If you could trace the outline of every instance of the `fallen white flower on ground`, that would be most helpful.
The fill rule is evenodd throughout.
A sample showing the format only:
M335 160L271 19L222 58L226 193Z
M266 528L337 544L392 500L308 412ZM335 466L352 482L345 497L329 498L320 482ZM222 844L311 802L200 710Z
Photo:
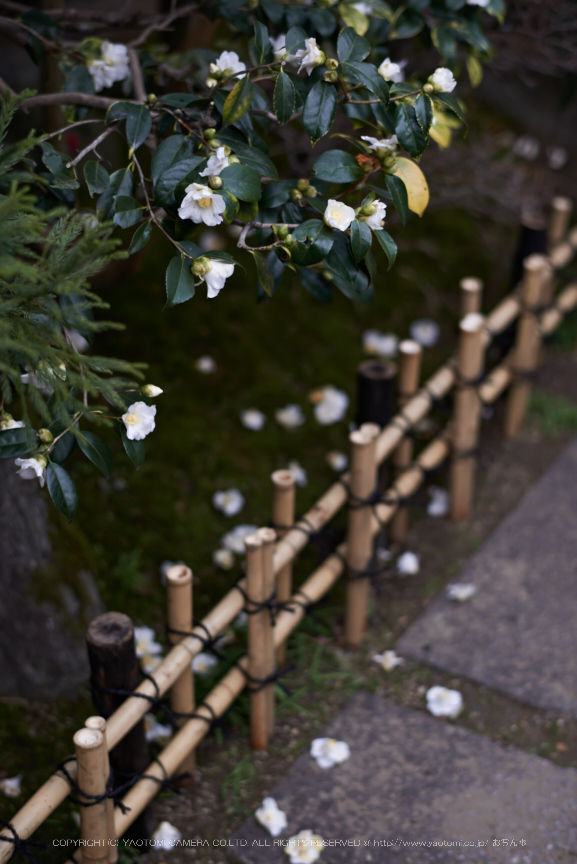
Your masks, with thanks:
M155 424L156 406L148 406L145 402L139 401L129 406L127 413L122 415L122 419L124 423L126 431L126 437L130 440L142 440L155 429Z
M23 480L31 480L38 479L42 488L45 484L46 461L44 459L28 458L15 458L15 465L20 467L17 472Z
M350 756L350 750L349 746L346 742L328 738L319 738L313 740L311 744L310 754L321 768L328 769L347 760Z
M513 148L513 152L518 156L528 161L534 161L540 153L540 144L538 140L532 136L526 135L524 136L520 136L515 142Z
M184 197L178 211L180 219L189 219L198 224L202 223L211 226L221 225L226 207L224 198L205 185L199 184L194 182L186 187Z
M213 358L207 355L203 355L196 360L194 365L196 370L201 372L204 374L210 374L215 372L217 368L217 365Z
M398 574L404 576L418 574L420 567L420 563L419 558L414 552L407 551L398 558L396 563Z
M137 626L133 628L136 646L136 654L137 658L142 658L148 655L160 655L163 651L163 646L156 641L156 636L155 632L152 628L144 626Z
M427 506L427 514L432 517L445 517L449 512L450 498L448 491L442 488L434 486L428 488L428 493L431 499Z
M235 561L234 554L229 549L219 548L213 554L212 559L214 564L221 569L228 571L234 566Z
M326 461L333 470L337 472L341 472L345 470L348 464L348 457L344 452L334 450L328 452L326 456Z
M271 797L266 797L262 802L261 807L255 812L255 817L260 824L269 831L272 836L276 837L286 828L288 824L285 812L279 809L278 805L275 799Z
M321 400L317 402L314 407L315 420L322 425L329 425L339 421L345 416L349 405L349 396L343 391L338 389L331 385L328 385L320 390L322 395Z
M427 692L426 697L428 710L435 716L440 717L447 717L454 719L460 714L463 708L463 698L459 691L453 690L440 686L433 686Z
M378 356L391 358L395 357L398 351L399 339L394 333L387 333L383 334L376 330L367 330L362 334L363 348L365 353Z
M546 154L549 167L553 170L561 170L567 163L569 159L569 153L565 148L557 146L550 146L546 148Z
M13 798L18 797L21 793L21 785L22 775L17 775L13 777L0 780L0 790L8 797Z
M454 583L447 586L446 590L448 599L458 602L464 602L471 598L476 592L476 586L471 583Z
M214 507L225 515L230 517L235 515L241 511L245 503L245 499L241 492L236 487L231 489L214 493L212 501Z
M247 524L240 524L224 535L221 540L221 544L224 548L235 554L242 555L245 553L245 538L253 534L258 530L258 526Z
M324 221L327 226L337 229L343 232L346 231L354 220L356 215L354 209L343 202L340 202L334 199L329 199L324 214Z
M307 473L305 469L295 460L288 463L288 469L292 474L294 478L296 485L300 487L305 487L308 483Z
M266 417L262 412L255 408L251 408L240 412L240 417L242 425L246 428L254 431L258 431L262 429L266 422Z
M161 742L165 741L173 735L173 728L169 725L164 725L159 722L153 714L146 714L144 718L145 735L147 742L161 741Z
M291 403L280 409L275 412L275 419L282 427L288 430L294 429L302 425L305 421L305 417L300 405Z
M216 657L206 652L201 652L192 659L191 667L192 665L192 671L198 674L203 675L209 674L212 669L218 662Z
M410 334L412 339L424 347L433 347L438 341L440 330L439 325L434 321L430 319L419 319L410 324Z
M313 864L319 857L323 848L323 840L319 835L315 835L310 829L300 830L299 834L290 837L284 847L284 851L289 857L290 864Z
M165 849L172 849L182 838L182 834L177 828L167 821L163 821L158 826L152 837L155 846Z
M380 654L373 655L373 661L379 664L384 671L388 672L403 664L404 662L403 658L399 657L394 650L388 650Z

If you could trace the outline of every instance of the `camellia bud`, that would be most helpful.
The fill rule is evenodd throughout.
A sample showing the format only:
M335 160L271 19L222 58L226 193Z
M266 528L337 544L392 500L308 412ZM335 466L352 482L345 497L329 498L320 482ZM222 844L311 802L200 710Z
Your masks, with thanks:
M360 214L363 216L369 217L377 212L378 208L376 203L372 202L364 205L360 210Z
M292 234L288 233L285 239L285 243L288 245L292 244L293 242L293 238Z
M331 83L335 83L338 79L338 75L336 71L327 71L326 73L325 71L323 78L325 82Z
M191 269L192 273L196 276L203 277L211 270L211 263L209 259L205 256L201 256L193 261Z
M216 78L210 77L206 79L205 83L207 87L212 88L216 87L218 83L219 82L215 79Z
M218 79L222 74L222 72L219 66L215 63L211 62L209 66L209 72L211 76Z
M283 224L276 226L276 232L277 236L281 239L285 239L289 236L289 231L288 226Z
M309 185L309 180L305 178L302 178L297 181L296 187L298 191L304 192L308 187Z
M328 70L335 71L338 67L339 64L337 60L333 58L328 58L325 64Z
M50 444L53 440L53 435L48 428L41 428L37 433L39 439L45 444Z
M225 156L229 157L231 154L231 148L225 144L224 149Z
M215 129L213 128L209 128L205 130L204 135L205 140L209 141L213 139L216 135L217 134Z
M240 164L240 161L238 157L234 155L232 155L228 157L228 159L229 165L236 164Z
M140 391L142 394L150 398L154 398L162 394L163 390L157 386L152 384L147 384L142 387Z
M320 51L319 55L314 62L314 66L317 67L325 64L327 60L326 54L322 51Z
M292 189L290 192L290 196L292 201L296 203L300 203L303 199L303 195L301 191L297 189Z
M153 93L149 93L147 97L147 102L150 104L155 104L157 100L157 96Z
M383 162L383 167L390 172L394 170L396 166L397 161L395 155L388 155Z
M313 198L317 197L318 193L318 191L315 186L309 185L308 185L306 189L304 191L305 196L309 198Z
M222 178L219 176L214 176L210 178L210 179L208 184L210 188L216 190L221 188L223 184Z
M38 455L34 457L42 468L46 467L48 463L47 458L43 454L48 452L49 448L47 444L43 444L45 445L40 446L38 451Z
M426 83L423 88L424 92L429 93L430 93L434 92L434 88L432 84L430 83Z
M234 71L231 66L231 68L226 68L222 73L222 77L225 78L229 77L233 75Z

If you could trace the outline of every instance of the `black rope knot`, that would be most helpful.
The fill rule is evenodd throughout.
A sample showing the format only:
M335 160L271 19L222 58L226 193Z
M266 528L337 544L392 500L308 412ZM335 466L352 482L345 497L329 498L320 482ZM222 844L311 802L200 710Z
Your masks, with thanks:
M4 833L0 834L0 840L14 845L14 854L23 853L31 864L38 864L37 860L34 855L30 850L30 846L43 851L48 851L48 846L40 842L30 839L24 839L19 836L13 825L9 822L0 819L0 825L2 829L8 829L13 836L6 836Z

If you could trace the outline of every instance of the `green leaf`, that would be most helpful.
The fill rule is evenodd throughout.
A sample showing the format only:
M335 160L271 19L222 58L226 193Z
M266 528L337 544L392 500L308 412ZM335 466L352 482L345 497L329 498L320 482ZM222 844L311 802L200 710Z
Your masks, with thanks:
M334 234L334 242L331 250L326 259L326 265L331 271L344 279L351 284L355 284L359 271L358 265L351 253L351 246L346 236L341 232L335 229Z
M320 179L336 183L345 183L354 182L364 176L364 173L351 154L345 151L337 150L328 150L320 156L313 167L314 175Z
M404 103L397 103L395 110L395 131L401 144L408 153L416 159L423 153L427 146L428 141L419 124L417 118L415 108L411 105Z
M386 185L392 197L394 205L398 212L404 225L408 224L407 223L409 212L407 191L404 182L398 177L394 175L386 175Z
M194 176L201 167L201 163L205 162L204 157L198 156L190 156L173 163L162 172L155 182L154 187L155 205L164 207L169 206L175 203L175 197L176 187L194 172Z
M422 30L426 23L424 18L413 9L401 7L395 21L394 29L390 35L389 39L405 39L410 38L416 35Z
M142 216L144 208L137 200L130 196L116 196L116 211L112 222L122 228L127 228L136 224Z
M242 164L246 165L254 169L259 175L268 177L273 180L278 180L278 173L276 167L272 161L261 151L253 148L246 147L244 148L235 148L235 154Z
M53 185L57 188L66 189L74 189L79 187L79 184L75 177L72 169L67 168L70 157L66 156L55 149L49 142L41 141L42 156L42 160L47 169L52 173L54 181Z
M51 461L60 464L66 461L72 452L76 444L76 438L70 431L66 432L66 430L70 424L65 425L61 420L56 420L48 427L55 439L65 432L53 446L50 452L50 457Z
M383 229L374 232L374 235L387 256L389 263L388 269L390 270L395 261L397 253L397 245L391 236Z
M122 168L113 173L110 177L110 182L108 187L105 192L100 195L97 202L97 210L100 218L104 220L112 219L116 208L116 196L127 196L131 194L134 180L132 172L127 168Z
M89 161L83 166L84 177L91 197L95 194L101 194L107 189L110 183L110 177L108 173L101 164L95 161Z
M435 47L445 62L449 64L453 64L457 58L457 41L449 31L441 25L437 25L431 29L431 38Z
M210 100L209 98L183 93L170 93L158 97L158 102L173 108L183 109L193 104L201 108L208 107Z
M285 49L289 54L294 55L297 50L305 48L305 42L308 37L306 32L300 26L293 26L287 31L285 43Z
M194 279L191 270L191 263L189 259L180 256L176 256L170 261L166 271L166 285L167 301L164 308L168 309L192 298L195 293Z
M389 89L387 84L379 73L374 65L368 63L345 61L340 64L343 72L362 84L381 100L385 107L389 104Z
M467 70L472 87L475 88L479 86L483 77L483 68L482 64L477 57L472 54L468 54L466 58L466 64Z
M273 105L275 114L280 124L286 124L294 112L296 96L295 88L291 79L286 73L281 70L276 80L273 97Z
M79 433L77 440L79 448L84 454L103 474L107 479L113 471L113 457L106 443L96 435L89 431Z
M318 273L314 270L305 268L299 268L297 272L305 289L316 299L322 302L327 303L332 301L332 290L330 284Z
M457 116L464 125L466 129L467 126L466 120L458 100L451 93L444 93L435 93L434 98L441 103Z
M257 62L257 64L263 64L270 55L272 50L268 30L266 26L260 22L256 21L254 25L255 32L254 43L255 54Z
M46 472L46 478L48 490L51 498L58 509L65 515L70 523L76 511L78 503L78 494L74 482L66 470L57 464L49 463Z
M365 257L371 246L372 238L372 234L370 228L363 222L356 219L351 224L351 247L354 258L356 262L362 261ZM374 233L380 233L378 231Z
M145 141L151 129L152 121L150 113L145 106L130 104L127 112L126 121L126 134L130 150L130 155Z
M194 146L192 137L186 138L179 134L174 134L162 141L152 156L151 165L151 174L154 185L156 184L160 176L172 165L186 158L194 156Z
M30 432L24 427L17 427L19 428L7 429L0 432L0 458L14 458L23 456L29 453L33 446L30 437Z
M87 68L83 63L72 68L65 80L62 89L63 92L80 92L92 95L95 92L93 79Z
M305 103L303 113L303 123L306 131L313 145L328 132L334 120L337 106L337 97L335 88L332 84L322 81L317 81L310 90Z
M244 116L251 106L253 95L253 87L248 74L240 79L226 98L222 112L224 125L234 124Z
M262 287L268 296L271 297L274 290L274 279L264 257L261 252L251 250L255 261L257 271L258 279Z
M415 104L415 112L418 123L424 135L428 136L433 118L433 107L432 102L428 94L421 92L417 98Z
M109 123L122 120L127 118L132 102L124 101L113 102L107 110L105 117L105 122Z
M309 219L299 225L292 233L294 239L303 242L308 239L311 242L308 248L304 248L299 245L292 253L292 260L297 264L306 267L320 262L328 255L333 245L334 240L333 231L324 224L321 220L315 219Z
M250 202L254 202L259 201L261 194L261 187L260 178L255 170L245 165L239 164L233 164L224 168L220 174L220 176L223 181L223 189L239 199Z
M133 236L128 250L128 254L131 255L141 250L147 243L150 238L152 229L152 222L150 221L141 225L137 230Z
M290 200L290 189L294 188L296 181L292 180L285 180L274 183L270 183L264 186L260 203L262 208L269 209L281 206Z
M137 469L138 470L144 462L145 456L145 446L143 440L132 440L127 437L125 424L121 422L121 435L122 441L125 451Z
M369 42L361 36L350 26L340 32L337 42L337 54L339 61L362 61L367 57L371 49Z

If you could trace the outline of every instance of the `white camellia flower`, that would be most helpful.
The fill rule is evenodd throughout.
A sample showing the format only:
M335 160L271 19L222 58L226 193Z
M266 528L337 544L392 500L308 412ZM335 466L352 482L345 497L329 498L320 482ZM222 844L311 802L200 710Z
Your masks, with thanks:
M272 836L276 837L286 828L288 824L285 812L279 809L278 805L275 799L271 797L265 797L260 808L255 812L255 817L260 824L269 831Z
M236 487L231 489L214 493L212 501L215 508L227 516L233 516L241 511L245 503L245 499L241 492Z
M217 368L217 365L213 358L207 355L205 355L198 358L195 362L194 366L196 370L201 372L204 374L211 374L215 372Z
M145 715L144 719L145 735L147 742L153 742L158 741L163 742L168 740L173 734L172 726L159 723L155 716L149 713Z
M120 43L112 43L108 41L104 41L101 46L101 59L96 59L88 64L88 70L93 79L95 93L105 88L111 87L114 83L131 79L131 74L128 51L126 46Z
M245 538L253 534L258 530L258 526L247 524L240 524L222 537L221 544L224 549L236 554L241 555L245 554Z
M345 416L349 405L349 396L343 391L338 389L331 385L329 385L321 389L322 399L314 407L314 412L317 422L322 425L330 425L339 421Z
M350 756L350 750L349 746L346 742L328 738L319 738L313 740L311 744L310 754L321 768L328 769L347 760Z
M569 159L569 153L565 148L557 146L550 146L546 148L546 154L549 167L553 170L561 170L567 163Z
M427 708L434 716L441 717L447 717L454 719L459 716L463 708L463 698L459 691L453 690L440 686L433 686L426 692Z
M313 864L319 857L322 851L324 845L323 840L319 835L315 835L310 829L300 830L299 834L290 837L284 847L284 851L289 857L290 864Z
M154 842L154 846L164 849L172 849L182 838L182 834L177 828L167 821L161 822L152 836Z
M467 0L467 5L478 6L484 8L485 8L490 5L491 0Z
M373 207L375 208L375 212L368 216L359 215L359 219L364 222L372 231L383 230L387 207L385 203L379 200L373 201Z
M513 152L518 156L528 161L534 161L540 153L540 143L538 139L529 135L524 135L517 138L513 146Z
M366 16L370 16L373 12L373 7L367 3L363 2L358 2L353 4L353 8L358 12Z
M160 665L162 661L162 657L147 654L141 658L141 667L143 671L147 674L153 674Z
M215 565L216 566L221 569L227 571L233 568L235 561L234 555L229 549L219 548L213 553L212 560Z
M432 347L437 343L440 333L439 325L434 321L430 319L419 319L410 324L410 337L424 347Z
M398 144L398 139L396 135L392 135L390 138L382 139L378 139L371 136L361 136L361 140L369 142L367 149L368 150L380 151L379 150L394 152L397 148Z
M40 457L40 459L32 458L15 458L15 465L20 467L16 473L19 474L22 479L31 480L38 479L42 488L45 484L46 460Z
M255 431L260 431L264 426L266 422L266 417L262 412L255 408L251 408L240 412L240 417L242 425L246 428Z
M246 71L246 65L240 60L238 55L236 52L228 51L223 51L219 57L214 61L216 65L225 76L231 75L238 73L237 75Z
M233 627L239 629L246 627L248 623L248 614L243 610L239 612L234 622L233 623Z
M279 61L284 58L289 63L293 56L286 53L286 34L279 34L278 38L270 36L270 40L273 51L275 61Z
M347 230L356 217L355 210L342 202L332 199L328 200L324 215L324 221L327 226L343 231Z
M301 426L305 421L305 417L300 405L291 403L280 409L275 412L275 419L284 429L291 430Z
M22 421L15 421L10 414L4 413L6 414L0 414L0 430L3 430L19 428L24 428L26 424Z
M444 517L449 513L450 497L448 491L439 487L432 486L428 488L428 492L430 499L427 509L427 514L432 517Z
M373 661L379 664L383 670L387 672L391 671L404 663L403 658L399 657L394 650L388 650L380 654L373 655Z
M307 473L305 469L295 460L288 463L288 469L292 474L294 478L296 485L300 487L305 487L308 483Z
M155 632L152 628L144 626L137 626L133 628L136 646L136 654L137 658L142 658L148 655L154 656L162 654L163 650L163 646L156 641L156 636Z
M126 430L126 437L130 440L142 440L155 429L155 424L156 406L148 406L145 402L139 401L129 406L127 413L123 414L122 417Z
M378 73L387 81L395 81L396 76L402 74L402 68L400 64L392 62L390 58L385 58L378 68Z
M318 46L315 38L309 38L305 40L306 49L298 49L295 55L295 60L300 61L299 72L305 69L309 77L315 67L324 62L324 54Z
M155 385L151 384L148 384L141 388L141 392L146 396L150 398L154 398L160 395L164 392L162 389Z
M192 659L192 671L201 675L207 675L217 663L217 658L211 654L205 652L201 652Z
M229 159L226 155L224 146L218 147L215 153L209 157L206 168L200 174L200 176L208 177L217 176L220 174L223 169L229 165Z
M0 780L0 790L8 797L13 798L18 797L21 793L21 785L22 775L17 775L13 777Z
M398 557L396 564L398 573L403 576L414 575L419 572L420 566L419 556L412 552L408 551Z
M450 69L443 67L438 67L428 80L436 91L450 93L456 88L457 83Z
M333 470L340 473L345 470L348 464L348 457L344 452L334 450L326 454L326 461Z
M223 214L227 208L224 199L209 187L195 182L186 186L185 195L177 213L181 219L190 219L197 224L202 223L209 226L216 226L223 222Z
M207 297L211 299L215 298L224 286L226 279L230 277L234 271L234 264L229 262L215 259L209 259L209 267L208 272L200 276L200 282L206 281L207 287Z
M476 586L471 583L454 583L447 586L446 591L448 599L457 602L465 602L473 596L476 592Z

